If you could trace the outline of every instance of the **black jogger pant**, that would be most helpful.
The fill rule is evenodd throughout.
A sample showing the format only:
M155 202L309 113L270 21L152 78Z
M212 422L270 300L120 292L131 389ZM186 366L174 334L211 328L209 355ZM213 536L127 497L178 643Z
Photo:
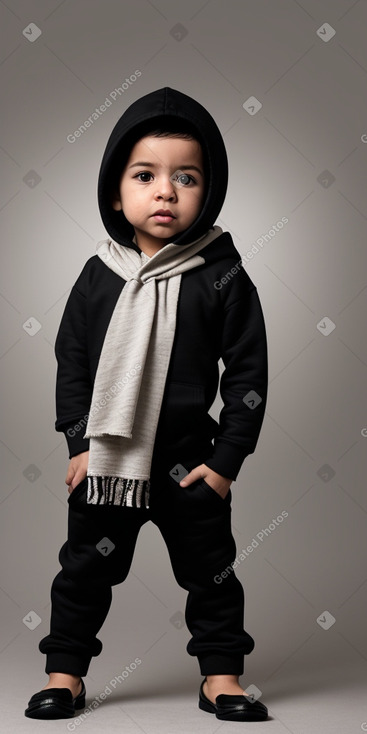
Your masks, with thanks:
M152 464L149 508L87 505L87 479L83 480L68 497L68 539L61 548L59 558L62 569L54 578L51 589L51 610L50 633L39 642L39 650L46 655L45 673L58 672L82 676L87 674L91 658L102 653L102 643L96 636L107 616L112 600L112 586L124 581L129 573L139 530L149 519L158 527L166 544L177 583L188 592L184 619L192 636L186 647L188 655L197 656L201 675L224 674L242 675L244 671L244 656L252 652L255 641L243 628L244 616L244 590L234 571L228 568L236 556L236 547L231 528L231 489L223 500L202 478L183 488L169 473L179 463L188 471L201 464L210 452L201 451L196 457L184 460L177 456L161 455L155 450ZM115 545L114 550L101 553L97 546L106 537Z

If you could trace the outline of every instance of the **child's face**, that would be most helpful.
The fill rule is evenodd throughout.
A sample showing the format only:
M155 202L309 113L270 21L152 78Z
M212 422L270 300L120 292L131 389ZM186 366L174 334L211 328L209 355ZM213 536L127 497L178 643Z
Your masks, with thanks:
M113 209L122 211L135 230L136 241L141 250L144 246L156 250L161 249L164 245L172 241L177 234L187 229L200 213L204 196L204 166L201 146L197 141L177 138L159 138L151 136L145 136L134 145L120 179L119 196L113 200ZM174 217L164 218L154 215L159 209L170 210Z

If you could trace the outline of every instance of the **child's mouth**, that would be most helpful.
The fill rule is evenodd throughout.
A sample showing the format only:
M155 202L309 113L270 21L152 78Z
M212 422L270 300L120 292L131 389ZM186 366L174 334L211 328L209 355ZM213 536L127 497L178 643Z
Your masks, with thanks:
M172 222L175 218L175 217L169 215L165 216L167 215L155 214L157 215L153 215L155 220L158 222L163 223L168 223Z

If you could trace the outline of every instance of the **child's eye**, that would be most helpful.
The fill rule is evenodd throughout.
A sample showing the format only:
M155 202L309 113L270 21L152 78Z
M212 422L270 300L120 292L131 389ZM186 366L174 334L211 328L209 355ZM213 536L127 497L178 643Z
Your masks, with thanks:
M135 178L139 178L141 176L151 176L153 175L148 172L142 172L138 174L137 175ZM142 182L146 182L148 181L144 181ZM140 178L139 180L141 180Z
M182 185L186 185L192 181L195 183L195 178L194 180L193 176L186 174L181 174L177 177L177 181Z

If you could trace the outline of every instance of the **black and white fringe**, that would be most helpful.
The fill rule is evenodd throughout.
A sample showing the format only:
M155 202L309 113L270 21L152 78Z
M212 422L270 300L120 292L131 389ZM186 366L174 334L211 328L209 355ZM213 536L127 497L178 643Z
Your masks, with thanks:
M150 480L134 479L130 479L118 477L102 476L88 476L87 504L102 505L114 505L140 508L141 507L149 508L150 484Z

